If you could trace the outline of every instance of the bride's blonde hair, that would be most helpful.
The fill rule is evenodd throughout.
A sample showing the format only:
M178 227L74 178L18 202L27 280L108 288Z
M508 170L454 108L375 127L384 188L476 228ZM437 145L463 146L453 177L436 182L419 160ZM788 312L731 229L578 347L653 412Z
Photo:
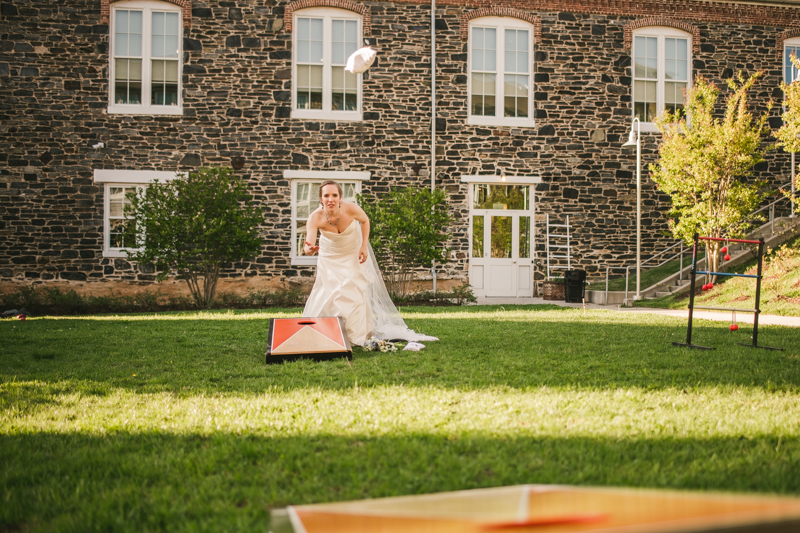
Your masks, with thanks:
M333 180L324 180L319 187L318 193L318 197L321 205L322 201L322 191L325 186L330 185L334 185L337 187L340 197L340 201L343 195L343 191L339 183Z

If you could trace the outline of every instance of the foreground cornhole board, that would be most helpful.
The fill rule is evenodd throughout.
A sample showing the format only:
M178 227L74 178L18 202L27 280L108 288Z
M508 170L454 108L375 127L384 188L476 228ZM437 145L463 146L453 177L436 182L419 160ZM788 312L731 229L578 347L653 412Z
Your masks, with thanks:
M785 533L800 531L800 498L737 495L640 489L595 488L547 485L521 485L517 486L337 503L294 506L272 512L271 532L276 533L406 533L465 533L497 531L551 533L587 532L620 533L742 533L746 532Z
M352 354L352 348L344 332L344 324L343 319L336 317L270 319L268 339L266 350L266 364L302 358L308 358L316 360L325 360L343 357L350 358Z

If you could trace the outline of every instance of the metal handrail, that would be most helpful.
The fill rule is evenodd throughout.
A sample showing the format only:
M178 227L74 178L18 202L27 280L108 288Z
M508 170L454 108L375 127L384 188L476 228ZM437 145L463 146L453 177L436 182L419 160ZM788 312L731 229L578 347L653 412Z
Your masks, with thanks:
M682 281L683 269L683 241L680 240L639 264L643 265L675 247L680 245L680 251L666 259L652 268L657 268L680 256L679 280ZM766 205L748 214L746 218L750 218L767 209L770 210L769 220L771 224L771 233L774 234L775 205L783 200L790 201L784 196L781 197ZM606 288L604 298L604 305L608 305L608 278L609 270L620 270L624 268L626 271L625 296L623 303L625 305L628 299L629 270L636 265L628 265L624 267L612 267L606 265ZM791 186L792 182L790 181L778 187L779 189L784 187ZM706 261L706 256L697 261Z

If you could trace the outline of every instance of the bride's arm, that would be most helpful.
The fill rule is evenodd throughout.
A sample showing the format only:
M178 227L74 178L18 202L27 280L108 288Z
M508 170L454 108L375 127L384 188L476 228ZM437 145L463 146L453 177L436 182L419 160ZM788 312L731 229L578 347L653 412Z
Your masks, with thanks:
M305 241L303 246L304 254L307 256L311 256L317 253L320 247L316 245L317 233L319 226L319 217L317 212L315 210L307 220Z
M370 230L370 222L368 217L361 207L356 204L351 204L347 205L352 209L352 216L361 223L362 243L359 252L359 262L364 263L368 256L368 249Z

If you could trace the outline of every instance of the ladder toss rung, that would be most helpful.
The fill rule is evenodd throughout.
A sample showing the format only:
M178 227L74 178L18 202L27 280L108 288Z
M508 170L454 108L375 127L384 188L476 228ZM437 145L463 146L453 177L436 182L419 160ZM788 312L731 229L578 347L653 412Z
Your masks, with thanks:
M694 306L693 308L696 310L712 310L727 311L744 312L753 313L760 311L757 309L749 309L731 308L708 306Z

